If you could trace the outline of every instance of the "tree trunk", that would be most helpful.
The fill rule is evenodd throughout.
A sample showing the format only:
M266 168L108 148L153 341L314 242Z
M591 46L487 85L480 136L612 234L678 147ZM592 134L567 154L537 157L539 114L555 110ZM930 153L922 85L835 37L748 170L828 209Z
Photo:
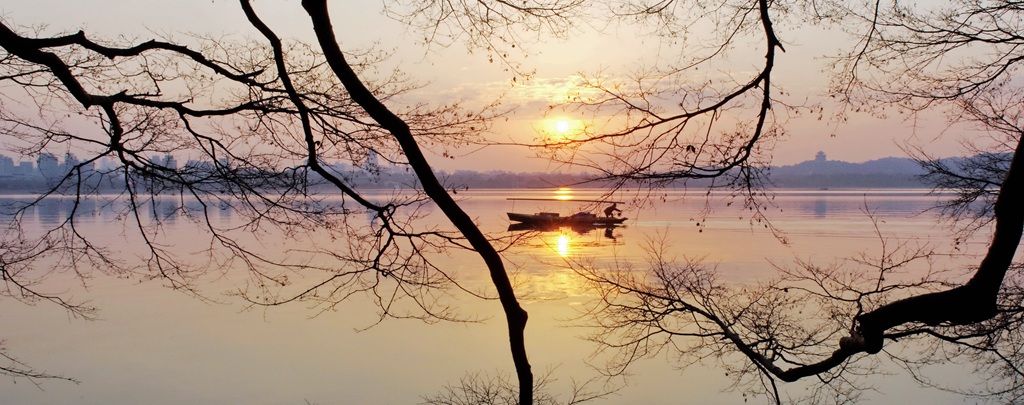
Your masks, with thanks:
M389 110L366 88L347 62L336 41L328 12L326 0L303 0L302 4L311 18L318 42L329 64L355 101L377 122L394 136L408 159L410 165L420 180L426 193L464 236L485 262L498 293L507 321L510 345L519 385L520 404L527 405L533 402L533 378L525 347L524 333L528 315L518 302L501 257L476 225L447 192L438 180L414 138L406 122Z
M885 331L896 326L913 322L936 325L946 322L956 325L962 325L985 321L996 315L998 294L1005 276L1011 265L1024 232L1024 137L1018 142L1010 165L999 191L994 207L995 229L989 248L973 277L963 285L949 290L915 296L895 301L857 317L858 328L852 336L841 339L838 349L828 358L820 362L783 370L761 355L748 350L743 351L753 360L784 381L795 381L801 378L816 375L840 365L852 355L862 352L876 354L883 348Z

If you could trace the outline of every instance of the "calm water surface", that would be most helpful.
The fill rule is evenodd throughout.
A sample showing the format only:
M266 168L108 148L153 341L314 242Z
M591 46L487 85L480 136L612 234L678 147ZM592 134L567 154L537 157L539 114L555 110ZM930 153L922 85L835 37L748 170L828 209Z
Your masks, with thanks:
M82 384L46 381L40 388L26 381L0 380L0 404L306 404L411 404L472 372L512 372L499 304L465 297L458 305L467 313L488 319L480 323L427 325L416 321L390 320L362 332L355 331L372 324L375 311L368 303L357 301L317 317L300 303L264 311L244 311L241 301L219 294L232 291L231 277L204 281L199 289L225 303L206 303L151 282L96 276L84 289L69 281L63 287L77 299L88 300L101 309L99 321L80 321L49 305L28 306L8 300L0 301L0 335L12 354L41 370L77 378ZM944 250L952 247L947 230L928 209L937 198L916 190L856 191L779 191L765 213L789 243L784 244L736 200L675 191L638 206L629 192L617 196L629 221L609 233L602 229L580 232L568 229L530 235L506 253L530 317L527 346L536 373L554 368L555 390L567 391L572 377L580 381L596 375L585 364L593 346L579 338L587 332L571 319L588 298L576 275L564 267L563 259L622 260L639 262L644 258L643 243L650 238L668 237L678 257L701 257L717 266L723 280L752 283L773 275L769 261L785 264L796 258L826 263L864 251L877 250L881 244L867 211L873 214L883 235L931 243ZM742 394L725 391L730 381L712 367L692 367L684 371L675 370L664 356L638 363L633 377L619 394L599 403L619 404L742 403ZM598 191L562 191L491 190L459 193L464 207L488 233L509 236L506 212L570 211L601 208L573 202L509 201L507 197L599 198ZM931 390L917 390L910 377L898 372L871 381L879 390L866 396L869 403L964 403L964 398ZM486 288L488 281L478 258L464 252L438 258L468 284ZM102 202L89 201L83 223L114 241L125 232ZM67 213L68 205L49 200L29 214L26 227L50 226ZM215 220L232 222L231 210L223 210ZM798 396L801 384L783 386ZM967 253L985 246L974 240ZM951 267L973 262L967 258Z

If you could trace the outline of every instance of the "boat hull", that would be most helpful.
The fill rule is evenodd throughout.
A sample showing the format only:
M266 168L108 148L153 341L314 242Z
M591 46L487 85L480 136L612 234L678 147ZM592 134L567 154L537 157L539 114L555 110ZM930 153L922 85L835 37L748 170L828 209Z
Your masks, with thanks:
M612 226L621 224L629 218L623 217L601 217L588 213L580 213L568 216L562 216L556 213L542 213L532 214L512 213L507 213L509 220L524 224L547 227L556 226L591 226L595 227Z

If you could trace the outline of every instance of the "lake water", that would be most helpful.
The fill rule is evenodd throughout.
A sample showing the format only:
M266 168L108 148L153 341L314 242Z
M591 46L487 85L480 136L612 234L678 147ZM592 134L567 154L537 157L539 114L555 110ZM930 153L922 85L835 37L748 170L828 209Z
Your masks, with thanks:
M226 276L203 279L198 289L222 303L205 302L161 286L160 282L97 275L83 288L60 274L47 287L100 307L99 320L90 322L73 319L53 305L27 306L8 299L0 300L0 334L10 353L39 370L77 378L81 384L46 380L38 387L24 380L0 379L0 404L406 404L417 403L471 372L512 373L503 318L497 303L463 296L457 303L463 313L487 319L480 323L427 323L393 319L359 332L374 322L374 307L357 299L321 316L300 304L247 312L240 300L222 294L235 289L231 269L219 269ZM607 233L602 228L580 233L569 229L531 235L505 253L530 316L526 343L536 375L552 369L555 392L568 391L571 379L584 380L596 375L586 364L594 345L579 338L587 333L573 317L589 298L577 275L563 266L563 258L640 261L644 241L662 234L669 239L677 256L699 257L716 264L722 280L751 284L775 274L768 261L784 264L800 259L826 264L861 251L877 251L881 243L866 212L872 213L884 235L934 244L938 249L952 249L949 233L930 209L937 199L918 190L853 190L845 191L778 191L765 213L789 243L785 244L737 202L718 197L707 199L702 192L670 191L642 205L635 205L636 194L620 193L627 225ZM637 363L633 376L617 394L596 404L649 404L766 403L763 398L745 398L738 392L723 392L731 381L712 366L676 370L665 355ZM505 212L569 211L595 207L562 202L508 201L508 196L542 198L570 195L576 199L598 198L594 190L561 191L485 190L458 193L464 207L490 234L508 235ZM935 390L918 389L909 375L896 370L868 381L878 389L864 396L864 403L964 403L965 398ZM469 285L488 286L485 270L476 256L463 252L437 258ZM113 241L126 232L113 215L97 203L82 221ZM67 213L67 204L46 203L30 213L24 227L50 226ZM973 264L987 234L963 247L964 256L943 265L956 266ZM796 395L806 384L782 385ZM218 221L232 221L232 213L225 209Z

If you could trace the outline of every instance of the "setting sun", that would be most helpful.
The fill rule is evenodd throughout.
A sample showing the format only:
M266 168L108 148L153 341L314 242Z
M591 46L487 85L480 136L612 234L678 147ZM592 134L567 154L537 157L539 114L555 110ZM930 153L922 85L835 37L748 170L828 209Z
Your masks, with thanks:
M555 127L558 133L563 134L567 133L570 129L570 125L568 121L564 120L558 120L555 125Z
M545 121L544 126L544 131L556 138L565 139L569 139L575 137L580 131L582 126L580 122L576 120L564 118L554 117Z

